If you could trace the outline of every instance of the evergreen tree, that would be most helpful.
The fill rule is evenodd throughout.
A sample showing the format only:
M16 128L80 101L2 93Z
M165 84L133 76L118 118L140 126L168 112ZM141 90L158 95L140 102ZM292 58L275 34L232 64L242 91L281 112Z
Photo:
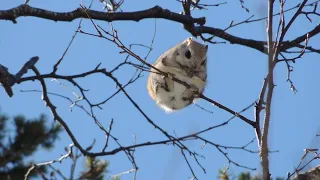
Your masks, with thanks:
M48 150L53 147L55 142L58 138L58 134L63 130L60 125L55 124L49 127L46 124L47 119L45 115L41 115L37 118L29 119L21 115L16 116L12 118L14 125L14 132L11 132L8 128L8 124L11 122L9 117L0 112L0 180L20 180L24 179L26 173L35 162L31 160L26 163L25 159L31 157L37 150L39 146ZM107 166L110 164L106 161L93 158L87 157L84 169L76 179L87 180L103 180L105 172L107 172ZM28 174L28 179L48 179L46 176L54 176L56 172L52 171L50 173L47 166L39 166ZM68 158L79 158L82 154L71 154ZM120 178L114 178L118 180Z
M237 177L236 179L239 180L263 180L262 176L260 175L255 175L253 176L249 173L251 172L241 172ZM217 179L222 180L228 180L230 179L228 173L223 169L219 169L219 178ZM276 177L276 179L274 180L283 180L286 178L280 177ZM273 179L272 177L271 180Z
M87 157L86 160L85 166L85 170L81 172L79 179L98 180L103 180L104 176L104 172L106 172L106 169L109 164L107 161L99 160L98 160L95 158Z
M14 132L10 132L7 126L11 121L9 121L9 117L5 115L0 112L0 180L4 179L19 180L24 179L25 174L33 163L32 161L26 162L25 159L32 156L37 150L39 146L40 147L47 149L53 148L54 143L62 129L59 125L54 125L50 128L46 126L46 116L41 115L37 118L31 119L27 119L23 116L20 115L13 117L14 127ZM29 178L36 177L47 172L46 166L42 166L36 169L38 170L30 173Z

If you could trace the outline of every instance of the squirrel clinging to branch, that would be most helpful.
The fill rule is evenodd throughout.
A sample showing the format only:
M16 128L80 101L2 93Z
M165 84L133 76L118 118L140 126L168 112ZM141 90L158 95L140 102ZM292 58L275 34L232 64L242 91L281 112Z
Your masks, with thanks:
M147 89L150 96L156 103L158 105L167 112L172 112L183 108L189 105L197 99L197 94L202 93L206 84L206 80L207 76L206 67L207 54L208 46L195 41L191 38L187 38L187 39L164 52L153 64L154 67L168 74L168 78L158 73L150 72L147 82ZM189 85L189 87L172 79L173 77Z

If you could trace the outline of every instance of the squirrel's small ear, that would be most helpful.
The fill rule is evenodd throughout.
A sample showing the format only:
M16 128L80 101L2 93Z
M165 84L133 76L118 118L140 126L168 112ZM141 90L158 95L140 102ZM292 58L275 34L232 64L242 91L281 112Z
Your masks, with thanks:
M192 41L192 37L189 37L189 39L188 37L186 41L187 45L190 45Z

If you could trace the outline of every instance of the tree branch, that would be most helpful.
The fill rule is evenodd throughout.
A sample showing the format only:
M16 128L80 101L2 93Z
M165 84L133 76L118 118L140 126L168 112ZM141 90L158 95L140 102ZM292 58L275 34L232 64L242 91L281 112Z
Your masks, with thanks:
M84 18L88 19L90 16L90 19L110 22L115 21L139 21L143 19L160 18L181 23L185 25L195 23L201 26L197 26L192 30L188 30L191 34L196 33L193 35L200 35L203 33L207 33L219 37L228 41L232 44L237 44L247 46L262 52L267 53L265 46L266 42L249 39L242 38L231 35L223 30L221 29L211 27L203 26L206 21L205 17L197 18L193 18L192 16L180 14L164 9L159 6L155 6L149 9L144 10L140 11L130 12L118 12L108 13L86 9L80 8L70 12L56 12L39 8L32 7L28 5L21 5L14 8L6 10L0 10L0 20L9 20L15 23L17 23L16 19L19 17L31 16L55 21L65 21L69 22L79 18Z
M282 45L281 51L283 51L293 47L297 47L297 44L299 44L305 41L308 35L309 37L309 39L314 36L318 34L319 32L320 34L320 24L315 27L315 28L308 32L302 35L291 41L287 41L283 42L283 47ZM320 50L316 50L314 51L320 53ZM306 49L308 49L307 47Z
M248 124L255 128L256 126L256 122L252 121L238 113L219 103L209 98L202 94L200 94L199 97L211 103L219 108L224 110L230 113L239 118Z
M268 144L268 138L269 126L271 114L271 104L273 92L274 85L273 80L273 75L274 64L273 62L274 56L273 29L273 6L274 0L269 0L268 3L268 13L267 28L267 32L268 54L268 73L267 84L268 88L267 90L266 107L264 120L263 125L263 129L261 138L260 149L260 160L262 168L263 175L263 179L266 180L270 180L269 164L268 153L269 155Z
M257 50L264 53L267 53L266 42L257 40L246 39L232 35L226 32L222 29L205 26L203 26L206 22L205 17L197 18L187 15L180 14L164 9L159 6L155 6L151 8L144 10L132 12L115 12L109 13L86 9L78 8L72 11L68 12L56 12L39 8L32 7L28 5L22 5L6 10L0 10L0 20L9 20L13 22L13 23L17 23L17 18L20 17L30 16L35 17L56 21L65 21L69 22L80 18L84 18L88 19L90 17L91 19L105 21L109 22L116 21L139 21L144 19L157 18L164 19L181 23L185 25L191 25L195 23L201 26L196 26L192 29L188 29L189 32L195 36L199 36L205 33L213 35L228 41L232 44L237 44L249 47ZM292 41L283 42L281 50L285 50L296 46L303 41L306 34L305 34ZM319 25L315 28L309 32L311 38L312 37L320 32L320 27Z
M76 10L69 12L55 12L39 8L32 7L28 5L21 5L14 8L6 10L0 10L0 19L13 21L13 23L17 23L16 18L23 16L31 16L50 20L57 21L67 21L69 22L79 18L84 18L88 19L88 14L91 19L106 21L108 22L117 21L129 21L127 20L135 21L139 21L143 19L157 18L161 18L170 20L186 24L190 24L195 23L201 25L205 24L205 17L199 18L194 18L190 16L182 15L170 11L166 9L164 9L159 6L155 6L149 9L133 12L119 12L109 13L92 10L87 9L86 11L82 8L77 8Z
M199 26L194 29L197 35L199 35L203 33L208 33L228 41L232 44L237 44L245 46L250 47L264 53L267 53L267 48L263 45L267 45L265 41L260 41L249 39L245 39L240 37L234 36L228 33L221 29L205 26Z

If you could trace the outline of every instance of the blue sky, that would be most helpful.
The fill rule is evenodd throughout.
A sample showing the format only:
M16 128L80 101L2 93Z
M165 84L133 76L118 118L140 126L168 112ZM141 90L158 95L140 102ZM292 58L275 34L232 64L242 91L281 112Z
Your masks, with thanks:
M275 82L276 86L273 101L269 141L271 150L279 150L279 152L270 154L270 168L272 176L285 176L286 172L293 171L294 166L298 164L304 148L319 148L319 140L315 136L319 131L319 93L320 87L318 81L320 73L317 67L319 63L319 54L306 54L293 65L292 80L298 90L298 94L293 94L286 80L286 67L284 63L277 66L275 72ZM222 104L236 111L240 111L257 99L267 68L267 56L255 50L243 46L227 44L209 44L208 61L208 84L205 91L205 95ZM62 55L78 25L79 19L72 22L56 22L30 17L19 17L16 25L9 21L0 21L0 63L8 68L14 74L31 57L36 56L40 57L37 67L42 74L52 72L52 67ZM193 105L173 114L166 114L147 96L146 85L147 72L143 77L127 88L128 92L153 121L169 133L183 136L226 121L232 116L203 100L196 102L213 113L208 113ZM103 110L95 109L96 114L103 126L108 127L110 120L114 118L113 134L124 146L133 144L133 134L135 134L137 143L150 141L165 140L165 136L151 126L122 93L103 105ZM92 70L101 62L101 66L109 70L125 59L125 55L119 54L120 49L110 42L79 33L59 68L58 73L68 75ZM178 148L166 145L137 148L135 154L138 167L137 179L186 179L192 175ZM93 151L100 151L105 141L105 135L84 112L76 108L70 113L70 103L62 98L50 96L57 109L83 147L90 145L95 138L96 144ZM14 96L9 99L3 90L0 94L1 111L9 115L23 114L30 118L37 117L41 112L49 115L49 124L53 121L49 111L45 106L39 93L26 93L19 90L40 90L40 84L36 81L13 86ZM248 18L252 13L259 17L266 15L266 5L261 0L254 3L245 1L251 13L246 13L240 6L239 2L235 1L204 11L193 11L194 17L206 16L207 21L206 25L222 29L228 26L231 20L238 22ZM234 119L227 125L206 133L202 136L216 143L229 146L243 146L254 138L254 130L239 119ZM153 62L159 55L172 46L190 36L180 24L161 19L156 19L156 33L152 51L147 59L149 63ZM208 172L204 174L192 158L187 155L199 179L216 179L219 169L229 164L227 159L213 147L208 145L201 150L202 142L197 140L184 143L191 149L207 158L199 160ZM113 24L125 46L134 43L150 45L154 32L154 18L137 22L114 22ZM115 84L108 78L94 75L77 81L85 88L91 90L86 94L94 102L102 101L116 90ZM134 11L147 9L157 5L175 12L181 12L181 6L177 1L126 1L121 8L125 11ZM266 40L265 23L263 21L231 28L228 32L237 36L259 40ZM71 142L67 134L62 133L54 149L50 153L40 148L34 158L36 162L57 159ZM79 7L79 1L48 1L32 0L28 3L32 6L61 12L74 10ZM237 163L259 169L253 173L260 173L258 155L238 150L228 150L229 157ZM101 157L111 163L108 175L116 174L133 168L123 152L112 156ZM316 19L311 23L301 16L288 33L287 39L302 35L320 22ZM71 92L48 78L46 82L51 92L59 93L75 99ZM124 85L136 70L128 66L116 71L115 75ZM24 2L4 0L0 4L1 10L15 7ZM67 159L62 164L54 165L68 176L71 161ZM96 33L89 20L84 20L81 30ZM134 47L132 51L144 58L149 50L141 47ZM230 173L235 174L248 170L231 165ZM252 108L243 114L250 119L254 119ZM102 10L102 4L94 0L93 9ZM309 41L312 46L320 41L319 35ZM108 22L95 21L108 30ZM120 176L123 180L132 179L132 174ZM256 141L247 148L257 150ZM77 167L77 172L83 168L82 159ZM71 84L62 81L70 88L78 92ZM298 1L288 3L288 8L294 6ZM112 142L109 150L118 147ZM24 76L32 76L32 71ZM288 12L287 19L293 14ZM129 58L133 62L137 62L134 58ZM201 3L212 3L204 0ZM90 1L84 1L87 6Z

